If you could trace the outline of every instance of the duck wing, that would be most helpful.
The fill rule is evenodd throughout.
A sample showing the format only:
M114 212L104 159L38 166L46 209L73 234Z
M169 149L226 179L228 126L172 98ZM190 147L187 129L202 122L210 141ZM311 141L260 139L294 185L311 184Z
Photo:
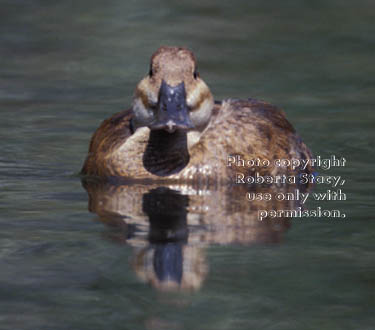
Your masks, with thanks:
M257 159L270 161L270 166L266 167L242 168L236 168L236 170L249 174L253 171L266 175L267 174L275 175L288 172L292 170L274 166L275 160L280 159L308 159L312 158L311 152L296 132L294 128L286 118L284 111L278 107L268 103L254 99L242 100L237 100L229 99L222 102L220 108L214 111L212 120L202 137L195 153L199 159L193 158L192 163L201 163L214 165L220 163L227 163L228 156L238 156L245 160L250 160ZM231 169L226 166L217 166L217 170L227 168L226 173L218 173L219 176L223 176L228 175ZM304 172L312 173L314 169L307 167Z
M131 109L128 109L115 114L111 117L103 121L99 127L92 136L89 148L89 152L82 169L81 173L85 175L101 175L101 167L97 164L101 164L106 155L116 148L119 144L123 144L133 133L133 129L131 123L132 113Z

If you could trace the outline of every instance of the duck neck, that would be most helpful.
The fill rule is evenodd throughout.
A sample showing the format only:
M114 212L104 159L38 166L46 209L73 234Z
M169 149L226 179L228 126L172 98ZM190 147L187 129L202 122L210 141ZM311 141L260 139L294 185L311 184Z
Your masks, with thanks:
M190 157L188 152L187 137L187 132L177 130L173 133L169 133L163 130L151 130L147 146L143 158L143 164L146 169L153 174L160 176L166 176L177 173L181 170L188 164Z

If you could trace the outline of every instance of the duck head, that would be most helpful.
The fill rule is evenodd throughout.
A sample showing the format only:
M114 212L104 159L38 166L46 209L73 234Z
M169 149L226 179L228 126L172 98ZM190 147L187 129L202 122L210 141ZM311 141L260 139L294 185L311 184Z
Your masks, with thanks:
M133 123L134 128L147 126L152 130L163 130L169 133L173 133L178 130L183 131L196 131L201 132L206 127L210 120L214 102L213 97L208 87L198 74L194 54L190 51L184 48L163 46L159 48L151 57L150 69L148 75L139 82L136 88L132 107L134 116Z

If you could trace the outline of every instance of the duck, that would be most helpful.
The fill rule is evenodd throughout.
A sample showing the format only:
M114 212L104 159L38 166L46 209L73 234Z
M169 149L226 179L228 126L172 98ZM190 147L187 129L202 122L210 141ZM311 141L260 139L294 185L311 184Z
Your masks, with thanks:
M162 46L151 57L149 72L136 86L131 107L113 115L102 123L92 136L88 154L80 174L85 176L118 179L143 182L161 182L205 185L235 183L238 176L291 174L302 170L286 166L277 166L276 160L301 159L310 159L313 155L288 120L283 110L272 104L252 98L215 101L210 89L198 72L196 56L186 47ZM314 169L307 165L302 171L309 173ZM242 166L245 161L255 166ZM233 164L233 159L237 159L237 164Z

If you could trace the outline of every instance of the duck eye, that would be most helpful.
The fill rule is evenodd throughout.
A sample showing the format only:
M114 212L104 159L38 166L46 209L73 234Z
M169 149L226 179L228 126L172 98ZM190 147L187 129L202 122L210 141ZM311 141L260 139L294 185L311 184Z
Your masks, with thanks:
M197 79L198 76L199 78L199 74L196 69L193 74L195 80L196 79Z

